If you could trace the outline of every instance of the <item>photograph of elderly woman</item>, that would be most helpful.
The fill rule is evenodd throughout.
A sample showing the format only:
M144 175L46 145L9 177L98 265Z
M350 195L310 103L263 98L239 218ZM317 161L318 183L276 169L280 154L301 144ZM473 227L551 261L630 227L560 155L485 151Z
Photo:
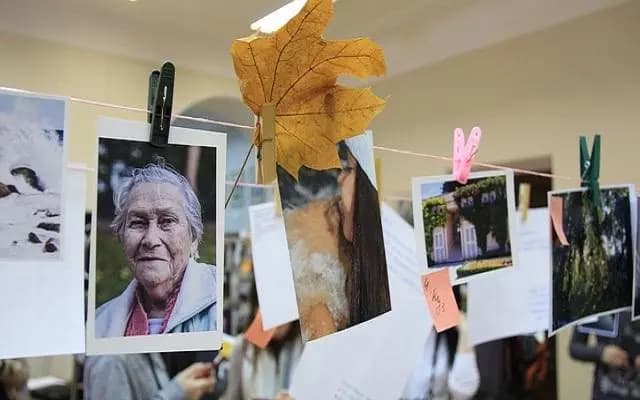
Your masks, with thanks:
M635 188L628 186L601 188L598 205L594 206L591 193L581 189L575 190L549 193L550 204L554 202L561 205L562 215L558 225L562 225L562 233L555 225L552 230L551 243L552 249L551 324L550 331L553 332L587 317L600 315L631 306L634 259L632 220L635 224ZM568 241L563 244L562 236Z
M389 287L372 147L372 137L370 133L345 140L337 146L342 164L342 169L318 171L302 166L297 181L278 166L278 178L299 313L302 335L305 340L312 340L369 320L391 310Z
M216 331L216 312L217 300L215 259L216 217L216 148L173 144L163 149L155 148L145 142L100 138L99 145L96 255L95 336L99 338L167 333Z
M61 259L64 222L62 212L65 122L66 104L64 99L34 96L0 91L0 258L13 261L56 261Z

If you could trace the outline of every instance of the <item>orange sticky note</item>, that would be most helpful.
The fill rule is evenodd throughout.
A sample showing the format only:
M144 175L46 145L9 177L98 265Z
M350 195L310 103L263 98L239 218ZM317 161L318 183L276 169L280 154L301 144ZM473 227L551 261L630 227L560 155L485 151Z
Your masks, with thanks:
M564 232L563 223L563 198L551 195L551 200L550 213L553 227L558 238L560 242L563 246L568 246L570 245L568 241Z
M275 328L270 329L265 331L263 328L261 315L259 310L256 315L253 321L247 330L245 334L245 338L251 343L264 350L268 344L273 336Z
M459 324L460 320L459 309L451 286L448 269L445 268L433 273L426 274L422 276L422 285L425 296L432 318L436 331L441 332Z

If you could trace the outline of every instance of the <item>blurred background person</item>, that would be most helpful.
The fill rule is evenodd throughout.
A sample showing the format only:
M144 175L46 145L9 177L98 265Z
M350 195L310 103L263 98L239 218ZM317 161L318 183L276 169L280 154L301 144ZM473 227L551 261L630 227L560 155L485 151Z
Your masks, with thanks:
M26 361L22 359L8 359L4 360L0 360L0 400L25 400L29 399L26 386L29 375L28 367Z
M608 337L583 333L574 328L569 350L571 357L576 360L595 363L595 368L591 399L598 400L640 399L640 378L637 373L640 369L640 321L631 322L630 312L620 312L619 317L619 324L617 337ZM595 336L595 340L590 343L589 336Z
M302 353L303 347L299 322L297 321L277 327L271 340L265 349L261 349L249 342L244 337L240 337L232 352L230 368L228 374L228 383L222 399L227 400L275 399L280 400L291 399L288 393L292 373ZM254 285L250 298L253 317L258 310L257 292Z
M170 380L165 364L160 354L134 354L86 357L84 373L84 396L86 400L198 400L204 395L213 391L216 382L212 363L193 363Z
M406 384L402 398L408 400L418 399L423 400L443 400L447 399L458 400L470 399L475 395L480 383L480 379L473 347L467 347L466 322L462 313L460 325L439 333L433 330L426 340L423 352L420 356L416 365Z

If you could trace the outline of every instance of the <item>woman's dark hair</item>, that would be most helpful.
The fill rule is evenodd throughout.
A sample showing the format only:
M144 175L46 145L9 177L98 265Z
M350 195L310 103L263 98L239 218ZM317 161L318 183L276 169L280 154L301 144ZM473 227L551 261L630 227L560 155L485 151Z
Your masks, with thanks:
M366 321L390 310L391 309L387 268L382 230L380 208L378 193L360 164L356 161L355 176L355 193L353 223L353 236L351 246L351 269L347 279L347 293L349 302L350 318L350 326ZM345 159L349 151L345 143L341 141L339 148L341 158Z

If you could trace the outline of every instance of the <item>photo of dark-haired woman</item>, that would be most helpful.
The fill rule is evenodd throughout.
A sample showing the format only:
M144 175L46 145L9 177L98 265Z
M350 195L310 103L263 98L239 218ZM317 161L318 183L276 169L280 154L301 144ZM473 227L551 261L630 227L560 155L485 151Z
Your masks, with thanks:
M303 167L300 172L298 181L279 168L279 185L284 214L302 333L304 340L312 340L361 323L383 314L391 309L387 271L372 148L372 137L370 133L342 141L338 146L341 163L341 169L318 171Z

